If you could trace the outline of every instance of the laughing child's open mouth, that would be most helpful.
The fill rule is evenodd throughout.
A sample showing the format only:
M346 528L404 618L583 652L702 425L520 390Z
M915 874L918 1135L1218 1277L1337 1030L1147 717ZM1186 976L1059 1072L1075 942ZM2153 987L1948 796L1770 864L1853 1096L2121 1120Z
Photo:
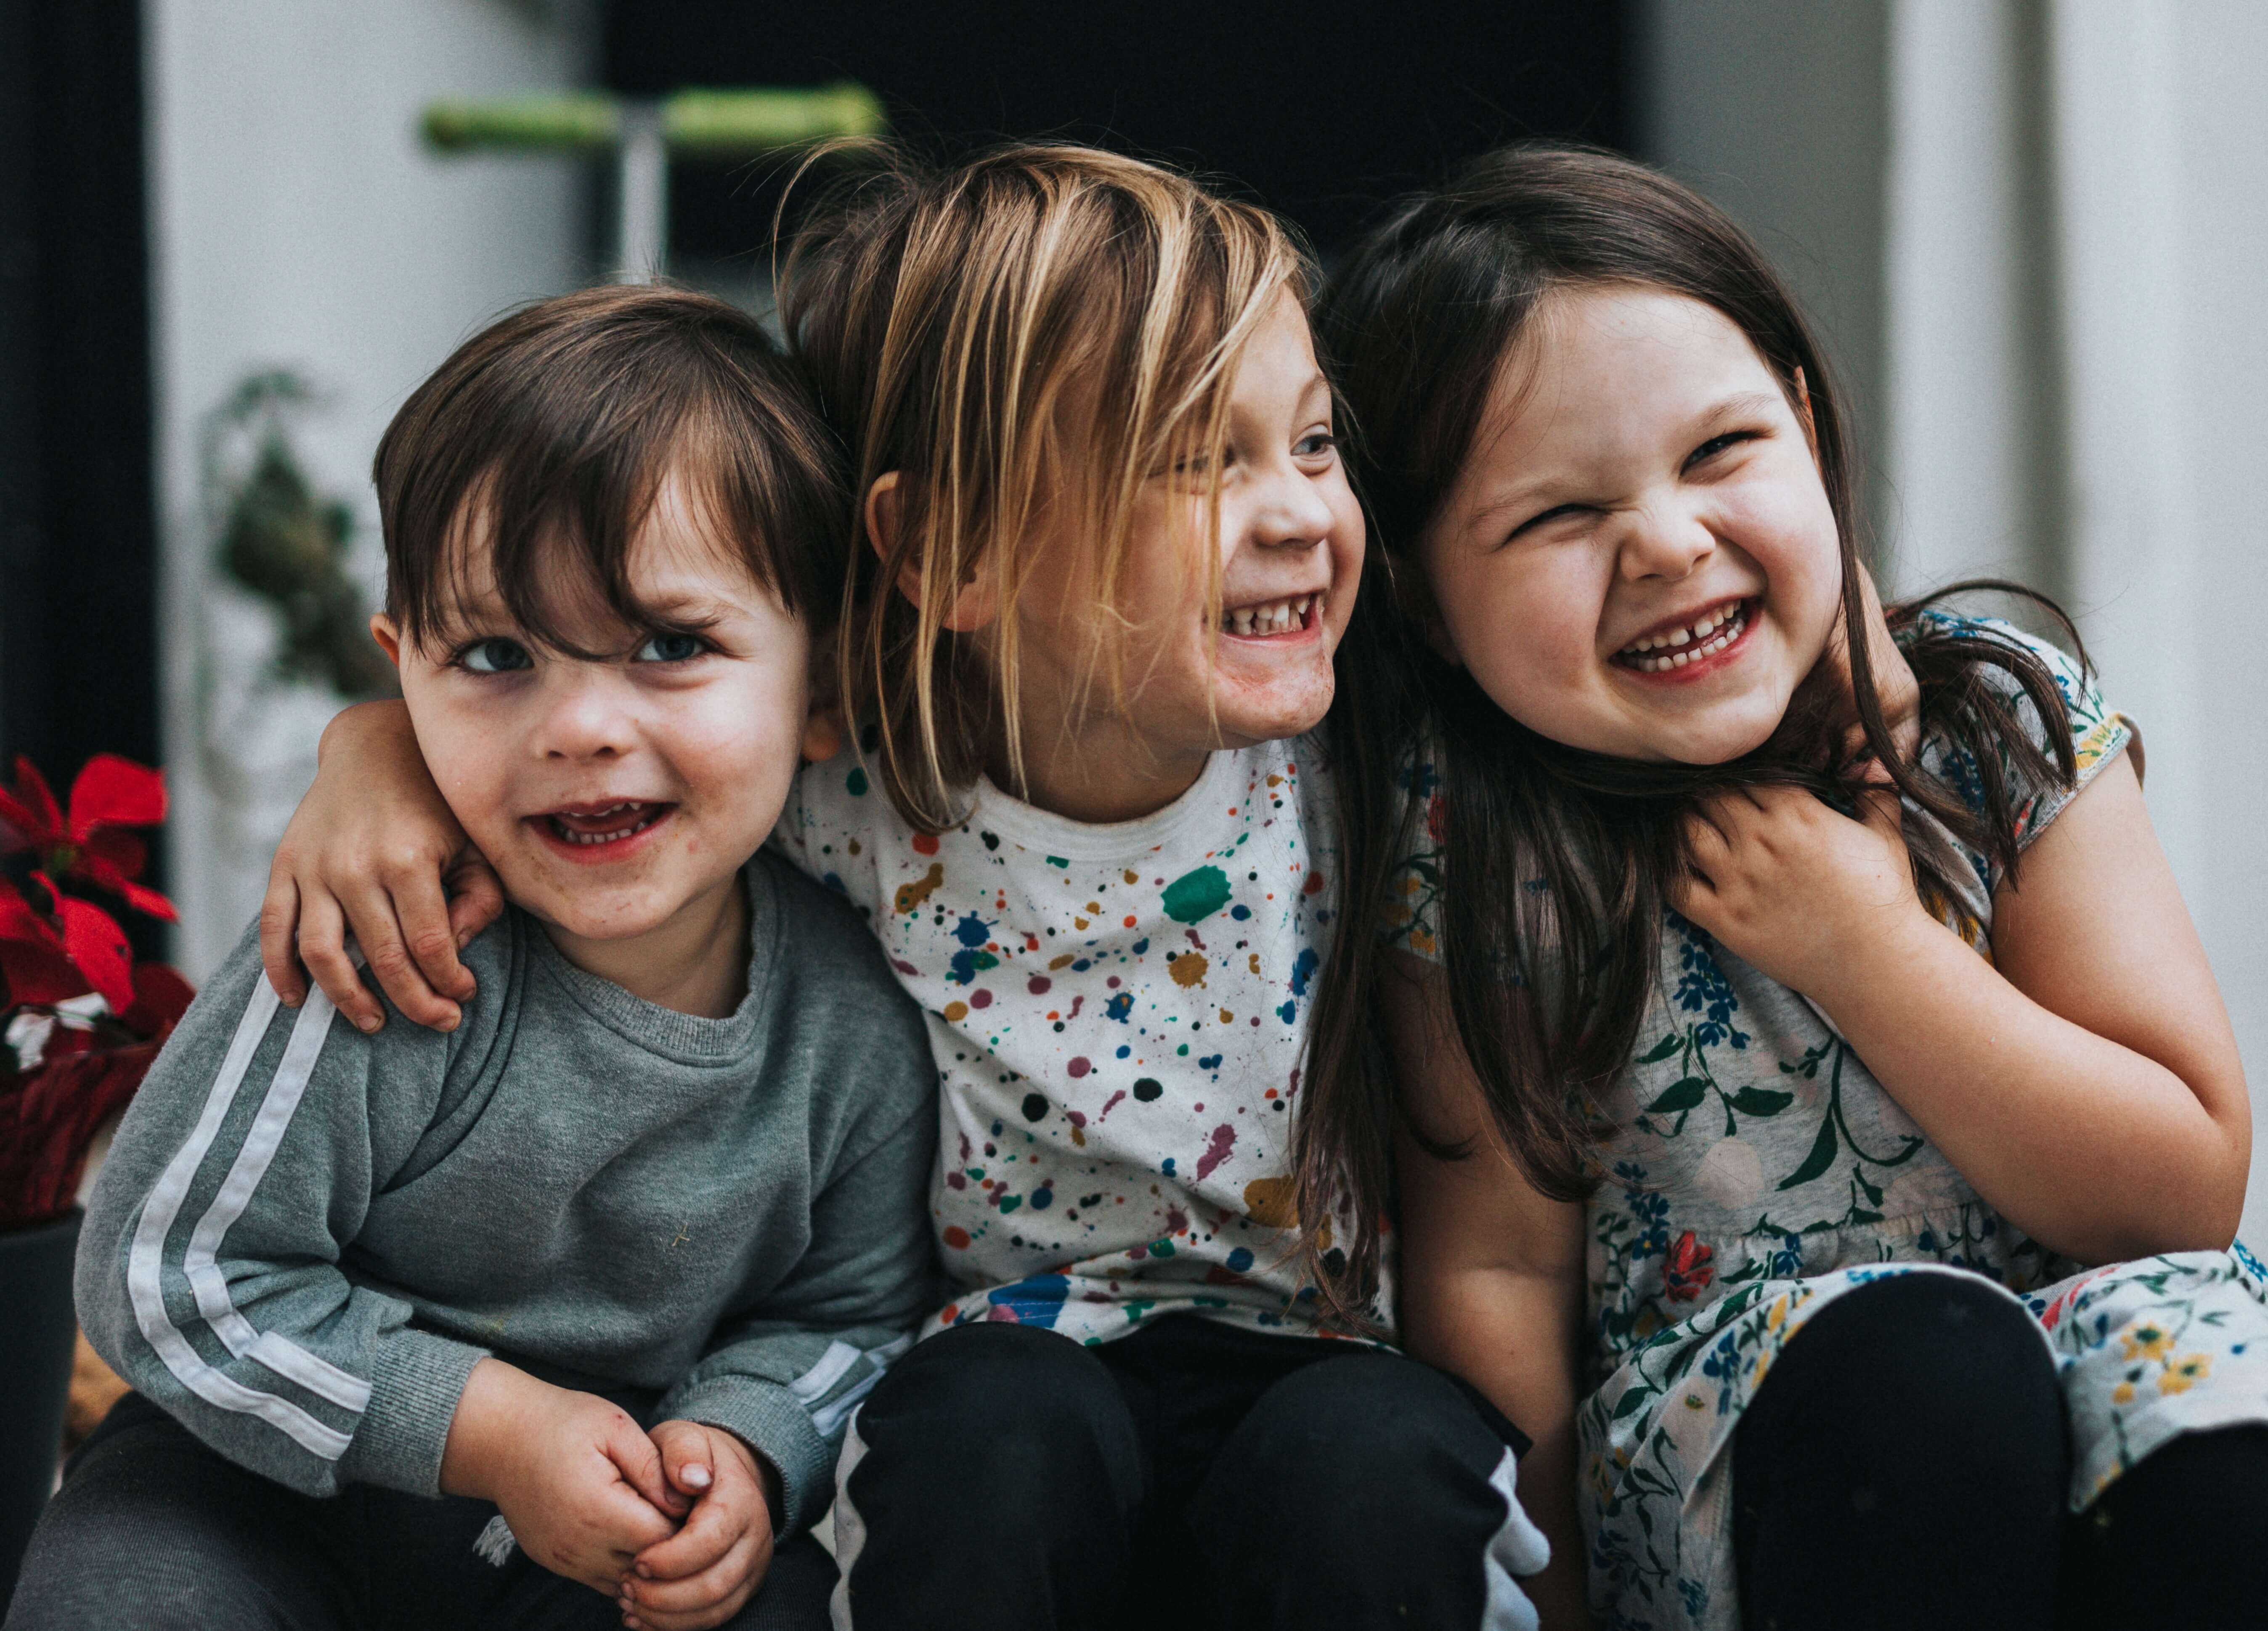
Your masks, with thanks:
M1225 633L1249 638L1263 638L1300 632L1311 628L1322 613L1326 597L1325 591L1223 610L1220 627Z
M1755 604L1751 598L1730 599L1711 607L1687 621L1657 629L1615 654L1614 663L1641 672L1662 673L1686 667L1730 648L1747 632Z
M668 815L675 807L674 804L634 800L621 800L609 803L561 806L535 819L556 841L579 849L597 849L637 837Z

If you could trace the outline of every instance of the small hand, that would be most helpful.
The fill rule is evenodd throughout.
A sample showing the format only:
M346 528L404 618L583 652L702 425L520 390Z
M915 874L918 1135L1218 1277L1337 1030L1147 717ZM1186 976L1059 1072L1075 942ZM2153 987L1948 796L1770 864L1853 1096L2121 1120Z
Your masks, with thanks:
M297 1006L307 994L306 970L348 1020L367 1032L383 1025L385 1008L364 987L346 950L350 929L379 985L409 1019L437 1029L453 1030L475 987L457 952L503 908L500 885L485 858L474 849L430 777L401 704L379 702L346 709L326 729L324 754L315 783L294 813L275 856L260 918L262 960L270 982L285 1003Z
M732 1618L762 1584L772 1557L778 1484L777 1473L735 1436L719 1428L674 1419L655 1427L652 1436L672 1488L691 1500L691 1513L678 1533L641 1551L618 1596L626 1625L649 1631L704 1631Z
M493 1358L483 1358L468 1378L443 1456L443 1491L487 1499L496 1504L522 1549L539 1565L613 1597L637 1554L674 1534L689 1502L666 1481L657 1447L627 1412L596 1395L555 1387Z
M1690 827L1693 874L1671 891L1671 905L1750 965L1808 996L1830 1003L1836 981L1861 973L1875 953L1896 946L1902 935L1938 926L1918 903L1896 797L1886 791L1866 794L1859 819L1845 818L1802 789L1778 786L1713 796Z

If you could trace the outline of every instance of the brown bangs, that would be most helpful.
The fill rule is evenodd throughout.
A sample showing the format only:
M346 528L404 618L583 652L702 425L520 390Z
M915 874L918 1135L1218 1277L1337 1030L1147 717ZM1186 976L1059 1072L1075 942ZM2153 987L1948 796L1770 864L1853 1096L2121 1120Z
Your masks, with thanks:
M671 286L600 287L536 304L508 316L468 341L409 397L382 437L373 466L387 553L387 609L409 639L422 644L451 634L476 579L490 582L499 606L527 636L564 652L592 658L564 634L568 608L597 606L628 628L666 622L639 604L628 576L630 548L668 481L684 482L694 518L717 547L810 624L825 623L843 574L844 503L836 447L814 413L805 379L751 317L719 299Z

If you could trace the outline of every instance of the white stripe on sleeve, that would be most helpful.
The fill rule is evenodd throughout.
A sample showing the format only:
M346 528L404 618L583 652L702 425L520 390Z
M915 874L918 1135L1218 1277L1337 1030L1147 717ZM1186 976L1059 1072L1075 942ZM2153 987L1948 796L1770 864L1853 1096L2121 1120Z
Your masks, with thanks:
M264 1419L320 1459L336 1461L351 1440L283 1397L244 1385L205 1363L171 1320L163 1294L163 1250L198 1171L211 1149L280 1003L264 979L255 979L252 995L195 1127L155 1183L138 1218L129 1252L128 1287L138 1328L180 1385L218 1407ZM284 1062L244 1152L258 1141L297 1059L301 1062L280 1116L269 1134L269 1142L227 1221L241 1211L300 1097L335 1010L318 989L298 1016ZM263 1341L255 1333L241 1349L214 1319L204 1288L198 1286L198 1305L233 1354L247 1354L297 1382L303 1379L256 1348ZM274 1341L333 1371L368 1397L367 1385L277 1337ZM218 1304L227 1320L251 1330L228 1302L224 1281ZM199 1227L191 1249L232 1191L227 1184ZM318 1395L353 1410L333 1392L301 1381ZM242 1153L229 1177L232 1184L246 1167ZM214 1245L228 1224L225 1221L212 1237Z
M234 1356L252 1358L337 1406L358 1414L368 1407L370 1385L277 1333L257 1332L235 1307L216 1260L219 1244L244 1210L272 1161L314 1069L335 1011L327 998L319 1005L312 1000L300 1012L263 1104L231 1170L192 1236L182 1263L201 1313Z

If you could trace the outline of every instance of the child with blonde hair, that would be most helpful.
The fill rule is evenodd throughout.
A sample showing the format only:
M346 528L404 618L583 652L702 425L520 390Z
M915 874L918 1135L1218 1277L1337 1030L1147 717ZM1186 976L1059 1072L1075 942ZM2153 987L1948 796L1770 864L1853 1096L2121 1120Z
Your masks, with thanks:
M1517 1576L1543 1567L1543 1546L1512 1493L1521 1436L1476 1392L1372 1342L1348 1341L1305 1271L1359 1231L1347 1216L1300 1215L1289 1158L1314 1001L1340 900L1329 766L1305 736L1323 718L1363 566L1364 527L1334 437L1334 400L1309 338L1307 268L1278 222L1159 167L1078 147L1015 147L940 173L900 165L850 182L805 228L788 262L782 312L856 468L857 560L842 619L842 680L859 750L805 771L777 835L787 854L856 904L928 1016L942 1091L934 1223L957 1290L852 1422L837 1510L840 1625L1531 1626ZM384 709L350 716L276 866L278 900L301 903L298 951L345 1008L377 1017L339 953L344 916L414 1018L447 1017L417 966L455 995L438 872L460 843ZM287 910L270 923L269 966L280 989L299 989ZM1390 1294L1377 1286L1359 1314L1390 1328Z

